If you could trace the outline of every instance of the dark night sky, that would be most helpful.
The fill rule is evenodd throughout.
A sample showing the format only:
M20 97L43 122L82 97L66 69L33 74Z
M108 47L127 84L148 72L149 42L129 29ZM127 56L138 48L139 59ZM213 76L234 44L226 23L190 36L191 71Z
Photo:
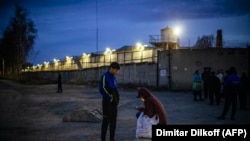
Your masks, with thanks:
M223 40L228 44L245 45L250 42L250 0L0 0L0 30L3 31L9 23L10 18L14 16L14 7L16 1L20 2L20 5L26 8L30 11L29 17L33 20L38 31L38 36L35 42L34 49L39 52L38 57L32 57L31 60L34 64L46 61L51 61L55 58L62 59L66 56L78 56L84 53L89 53L99 51L103 51L108 47L112 49L117 49L125 45L134 45L138 42L149 45L149 35L160 35L160 29L167 27L173 28L177 26L181 27L181 34L179 35L181 46L193 45L196 41L198 36L214 34L215 38L217 29L223 29ZM97 26L98 28L98 48L97 45Z

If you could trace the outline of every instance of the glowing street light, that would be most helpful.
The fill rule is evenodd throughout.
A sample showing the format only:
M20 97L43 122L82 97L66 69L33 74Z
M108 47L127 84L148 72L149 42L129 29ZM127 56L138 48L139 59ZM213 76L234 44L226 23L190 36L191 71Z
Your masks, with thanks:
M174 29L174 35L175 35L177 39L176 43L177 41L177 46L179 46L179 37L181 33L181 28L178 26L177 25Z
M34 70L38 67L34 65L32 67L33 71Z
M42 65L41 64L37 64L38 69L41 69Z
M113 53L111 52L113 51L109 48L106 48L106 49L104 53L106 55Z
M59 60L57 59L53 59L55 66L60 66L58 64Z
M174 29L174 33L177 37L178 36L181 34L181 28L178 26L177 25Z
M67 68L71 68L72 63L71 65L73 57L67 56L66 55L65 62L66 65L64 66Z
M59 61L59 59L53 59L54 63L60 62Z
M50 63L45 61L44 64L45 68L48 68L49 64Z
M112 52L116 51L114 50L109 49L111 48L106 48L105 52L104 53L105 55L109 55L110 57L110 64L111 62L111 58Z
M141 52L141 56L140 54L141 58L141 61L142 63L143 53L144 50L146 46L147 48L147 45L142 45L141 43L137 43L136 45L136 49Z
M69 61L74 57L72 57L66 56L66 60Z
M89 54L83 53L83 57L89 57L91 55Z
M83 58L86 65L87 68L87 62L90 56L90 54L83 53Z
M47 65L50 63L45 61L44 64Z

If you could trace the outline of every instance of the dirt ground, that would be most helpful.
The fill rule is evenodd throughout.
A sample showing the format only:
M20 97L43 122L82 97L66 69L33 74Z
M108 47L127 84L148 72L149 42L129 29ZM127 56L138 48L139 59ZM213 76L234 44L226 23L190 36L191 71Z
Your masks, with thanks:
M63 93L56 93L57 85L24 85L4 80L0 82L0 97L1 129L0 127L1 133L0 140L7 141L74 141L99 141L101 123L83 122L63 122L63 117L75 111L85 109L90 111L97 108L101 108L101 96L99 93L97 88L77 85L63 85ZM136 123L135 118L135 112L134 108L136 100L132 94L131 100L121 100L120 107L120 113L117 128L117 138L127 138L121 140L130 141L135 139L135 132L134 128ZM126 108L128 105L132 107ZM123 114L128 116L122 116ZM107 137L108 140L109 133Z
M55 84L45 85L25 85L5 80L0 80L0 140L3 141L100 141L100 131L101 123L83 122L63 122L63 117L68 114L74 111L86 109L87 110L92 110L97 108L101 108L101 96L96 87L90 87L79 85L63 85L63 93L56 93L57 86ZM250 124L250 110L237 112L236 121L226 120L217 120L216 118L221 112L223 107L222 104L218 106L209 106L207 101L192 102L192 94L189 92L169 93L171 92L154 92L156 96L160 98L167 110L169 124ZM118 117L116 133L116 139L119 141L134 141L135 137L136 119L135 115L136 111L134 107L142 104L139 100L135 98L136 94L136 90L128 90L120 89L121 98L118 111ZM108 139L109 132L106 138Z

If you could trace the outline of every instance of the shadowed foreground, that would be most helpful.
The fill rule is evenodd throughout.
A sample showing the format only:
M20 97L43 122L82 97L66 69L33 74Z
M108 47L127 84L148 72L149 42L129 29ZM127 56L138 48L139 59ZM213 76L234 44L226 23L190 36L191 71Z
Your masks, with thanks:
M67 115L75 111L82 110L86 110L90 111L96 109L101 108L101 96L99 93L97 88L77 85L63 85L63 93L56 93L57 85L24 85L5 80L0 80L0 123L0 140L9 141L63 141L99 141L101 122L63 122L63 118ZM191 92L163 92L153 91L152 93L160 99L166 108L168 116L168 124L172 125L203 124L250 124L250 109L242 111L237 109L236 120L233 121L229 119L231 112L230 110L226 120L218 120L215 118L221 114L224 102L220 105L208 105L208 100L202 101L193 101L193 97ZM119 107L116 134L116 140L121 141L135 141L135 135L136 119L135 115L136 111L134 106L144 104L135 98L136 94L136 90L125 91L121 89L120 92L121 97Z

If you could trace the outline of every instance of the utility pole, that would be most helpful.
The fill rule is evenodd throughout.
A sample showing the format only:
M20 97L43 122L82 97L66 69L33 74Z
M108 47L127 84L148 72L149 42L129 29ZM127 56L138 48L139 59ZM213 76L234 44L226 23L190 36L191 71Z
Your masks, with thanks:
M96 0L96 52L98 55L98 0ZM97 68L98 66L98 61L97 63ZM97 61L97 60L96 59L96 61Z
M98 33L99 35L98 30L98 0L96 0L96 53L95 60L97 64L97 81L99 79L100 71L99 66L98 62L99 64L99 60L98 56L99 58L98 49Z

